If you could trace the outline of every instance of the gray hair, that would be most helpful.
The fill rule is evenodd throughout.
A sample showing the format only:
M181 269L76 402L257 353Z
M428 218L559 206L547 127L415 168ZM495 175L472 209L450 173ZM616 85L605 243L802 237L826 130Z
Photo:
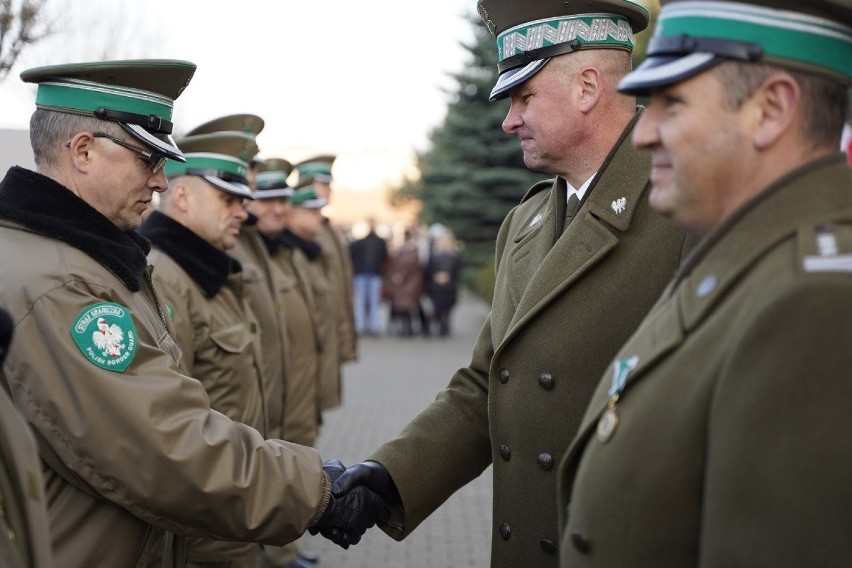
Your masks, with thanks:
M33 114L30 120L30 139L36 165L40 168L49 168L54 166L58 163L61 150L64 144L79 132L103 132L118 137L123 137L124 130L116 123L100 120L92 116L67 113L43 109L37 109Z
M813 148L828 146L839 147L842 130L849 108L849 99L846 86L829 78L800 71L794 71L771 65L746 63L726 60L712 69L719 81L725 86L725 99L723 103L729 109L738 109L767 78L776 73L786 72L799 84L801 95L801 128L808 144Z

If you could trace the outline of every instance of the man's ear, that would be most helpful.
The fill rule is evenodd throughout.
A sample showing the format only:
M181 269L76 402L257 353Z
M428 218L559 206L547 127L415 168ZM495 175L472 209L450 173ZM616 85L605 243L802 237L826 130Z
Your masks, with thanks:
M192 191L188 186L184 178L179 178L169 190L171 194L169 200L173 207L182 212L186 212L190 207L189 203L192 198Z
M577 107L581 112L586 113L592 110L602 95L603 85L603 79L599 70L593 67L588 67L577 74L576 79L578 83L579 90L577 103Z
M801 92L798 83L789 74L781 72L771 75L752 95L746 103L752 105L753 127L752 138L754 146L759 149L764 149L772 145L780 139L786 132L795 127L799 109L801 105Z
M95 152L94 143L95 138L91 132L79 132L72 137L65 145L69 150L74 168L80 171L88 171L92 163L93 156Z

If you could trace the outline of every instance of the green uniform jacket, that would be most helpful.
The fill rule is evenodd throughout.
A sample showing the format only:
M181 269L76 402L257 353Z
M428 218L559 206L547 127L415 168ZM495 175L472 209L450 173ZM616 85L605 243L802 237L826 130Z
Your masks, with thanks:
M685 233L650 211L647 201L649 157L634 150L629 141L632 122L598 173L574 219L560 236L566 192L564 179L536 185L504 221L497 240L497 277L492 309L476 342L470 366L457 371L447 388L394 440L381 447L372 458L386 466L397 485L404 504L403 530L385 527L394 538L404 537L460 487L476 477L493 462L494 494L491 566L516 568L521 566L550 567L557 566L556 464L572 439L599 377L619 347L631 334L671 278L681 258Z
M263 241L256 228L243 225L235 246L228 254L241 262L243 286L246 299L258 322L261 353L261 366L266 407L265 412L267 420L266 433L269 438L282 438L286 393L286 383L285 364L287 353L283 333L286 315L273 294L273 282L269 256Z
M0 266L16 268L0 271L0 304L9 310L15 323L15 340L2 371L16 406L30 423L45 465L44 476L54 557L70 568L100 566L168 567L182 565L182 545L175 546L173 533L209 538L223 538L279 544L295 539L318 519L329 498L328 481L315 450L280 441L266 440L255 430L212 410L202 384L179 371L180 354L145 266L145 248L138 233L121 233L113 224L55 181L20 168L12 168L0 186ZM111 359L86 349L91 330L80 318L104 303L129 338L132 323L132 347L120 352L126 367L122 373L109 367Z
M0 382L0 566L7 568L49 568L53 566L50 544L44 487L36 445L28 426L18 413L7 393L4 385Z
M310 308L309 296L312 292L306 281L307 261L301 253L290 247L273 242L271 257L275 290L281 306L286 313L285 339L288 345L287 372L288 378L283 439L310 446L314 444L318 435L320 415L318 390L319 340Z
M614 367L606 369L577 436L560 468L561 560L562 567L700 568L761 567L787 568L852 566L852 411L852 375L849 358L852 335L852 170L837 155L812 163L788 175L744 207L698 246L680 273L634 335L617 354L616 361L637 357L615 408L620 422L604 444L595 430L609 398Z
M318 389L319 406L321 411L339 407L341 403L341 365L339 349L339 336L337 300L339 289L335 288L325 267L321 260L322 256L314 261L305 258L299 251L293 256L300 256L307 261L303 263L306 283L310 288L309 307L318 336L319 359L318 378Z
M341 363L351 362L357 359L357 334L355 333L354 310L353 269L347 245L341 239L328 219L324 219L323 227L316 239L322 248L322 262L332 287L336 322L336 333L338 340L338 355Z
M152 279L175 329L175 339L182 352L181 369L202 383L209 396L211 408L224 414L232 420L251 426L266 437L265 403L260 365L259 327L243 296L242 273L237 262L176 221L159 212L152 212L139 231L153 242L147 261L154 267ZM237 566L254 566L259 551L257 544L191 538L188 542L188 561L193 562L213 562L231 560Z

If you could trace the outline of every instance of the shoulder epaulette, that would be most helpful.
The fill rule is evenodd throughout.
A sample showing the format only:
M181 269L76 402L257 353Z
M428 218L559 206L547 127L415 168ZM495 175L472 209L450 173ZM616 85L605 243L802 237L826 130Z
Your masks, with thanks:
M815 227L811 226L801 229L798 236L799 242L797 247L804 272L811 273L834 272L852 272L852 224L822 224Z

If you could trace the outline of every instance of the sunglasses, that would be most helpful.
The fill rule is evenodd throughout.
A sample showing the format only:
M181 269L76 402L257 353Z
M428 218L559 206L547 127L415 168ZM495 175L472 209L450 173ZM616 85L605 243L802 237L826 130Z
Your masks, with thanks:
M106 138L121 146L130 150L135 153L146 162L148 167L152 174L158 173L166 163L168 157L163 154L145 149L145 148L131 144L121 139L102 132L96 132L92 134L96 138Z

